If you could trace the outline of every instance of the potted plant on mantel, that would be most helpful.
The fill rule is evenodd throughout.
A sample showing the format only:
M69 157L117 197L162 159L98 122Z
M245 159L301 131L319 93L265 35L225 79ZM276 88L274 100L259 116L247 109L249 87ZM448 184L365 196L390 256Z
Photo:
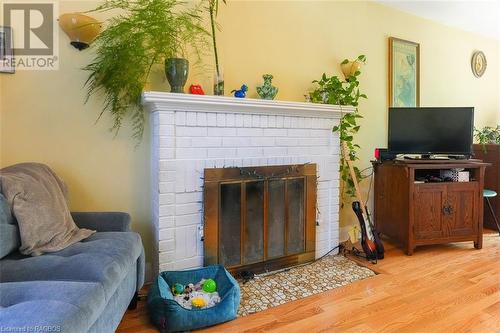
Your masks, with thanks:
M359 132L360 127L357 123L357 119L362 118L358 111L358 105L361 98L367 98L366 94L360 93L358 77L361 74L359 65L353 66L354 63L365 63L366 59L365 55L359 55L355 61L344 60L341 65L351 64L350 68L345 68L345 79L343 80L336 76L329 77L324 73L321 79L312 82L317 83L318 87L310 94L311 102L316 103L351 106L355 107L355 112L343 114L339 125L332 128L333 132L339 132L340 140L345 142L348 149L348 155L351 161L358 161L357 150L361 147L354 142L354 135ZM340 166L340 174L343 182L342 193L351 197L355 197L354 183L350 175L347 162L342 155ZM365 178L359 168L355 166L354 170L358 180Z
M150 75L153 65L164 63L167 78L171 86L171 92L183 92L183 87L187 79L189 64L187 57L187 49L194 51L197 61L201 59L200 50L207 48L210 34L203 28L202 9L200 5L188 9L181 0L137 0L133 1L109 0L92 11L101 11L119 10L121 14L110 18L108 27L98 36L93 45L97 46L95 59L83 69L90 72L85 84L87 88L87 98L96 93L104 93L105 103L100 116L105 112L111 113L114 122L111 130L117 132L120 128L124 119L130 117L133 128L133 137L138 140L142 138L144 127L144 112L141 102L142 91Z

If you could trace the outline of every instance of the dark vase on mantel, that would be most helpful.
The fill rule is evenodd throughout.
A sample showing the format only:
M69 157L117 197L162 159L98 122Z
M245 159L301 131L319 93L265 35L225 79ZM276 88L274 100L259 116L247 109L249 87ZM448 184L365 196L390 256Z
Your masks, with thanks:
M171 92L176 93L184 93L184 86L187 80L189 71L189 62L187 59L179 58L169 58L165 60L165 71L167 79L171 87Z

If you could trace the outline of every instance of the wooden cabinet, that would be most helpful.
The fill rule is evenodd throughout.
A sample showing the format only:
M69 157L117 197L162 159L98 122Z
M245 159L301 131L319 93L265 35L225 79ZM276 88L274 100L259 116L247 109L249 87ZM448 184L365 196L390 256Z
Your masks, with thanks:
M442 161L389 161L382 163L374 163L375 177L374 218L377 230L383 234L395 240L404 246L408 255L412 254L416 246L461 241L473 241L476 248L482 248L482 218L483 214L482 197L484 170L487 164L476 161L451 161L447 163ZM417 180L424 175L434 175L439 174L440 170L447 170L457 168L463 168L470 172L470 182L454 182L422 183Z
M489 199L492 205L494 211L498 219L500 219L500 144L489 144L484 146L477 144L473 145L475 157L480 159L487 163L491 163L491 166L486 168L484 180L484 188L496 191L499 195ZM484 218L484 226L494 230L498 229L497 228L491 213L485 209Z

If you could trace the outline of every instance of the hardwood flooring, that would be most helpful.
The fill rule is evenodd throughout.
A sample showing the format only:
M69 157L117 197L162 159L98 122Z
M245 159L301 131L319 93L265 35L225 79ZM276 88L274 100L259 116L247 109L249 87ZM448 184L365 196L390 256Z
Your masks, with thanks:
M500 238L497 233L489 233L484 235L483 249L477 251L470 242L418 247L412 256L406 256L402 250L385 241L386 249L386 258L375 265L363 263L380 274L379 275L336 289L289 303L198 332L252 332L284 332L288 333L301 332L405 332L475 332L479 333L500 332ZM127 312L118 329L118 333L148 333L157 331L148 320L143 299L136 310Z

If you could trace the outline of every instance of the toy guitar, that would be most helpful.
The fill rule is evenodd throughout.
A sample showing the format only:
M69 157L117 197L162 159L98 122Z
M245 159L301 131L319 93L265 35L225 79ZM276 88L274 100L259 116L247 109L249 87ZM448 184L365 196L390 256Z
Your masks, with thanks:
M359 188L359 184L351 160L349 156L347 144L342 140L342 150L344 158L348 165L351 177L353 181L357 200L359 200L352 203L352 208L358 219L361 229L361 244L366 256L367 260L375 260L384 258L384 247L372 223L366 206L363 205L363 202Z
M378 259L383 259L383 254L384 250L382 244L379 239L379 246L377 246L376 238L379 236L371 229L370 223L367 223L364 214L363 214L360 202L356 201L352 203L352 208L356 215L358 219L361 229L361 244L367 260L371 260L375 261ZM381 255L378 254L381 253Z

